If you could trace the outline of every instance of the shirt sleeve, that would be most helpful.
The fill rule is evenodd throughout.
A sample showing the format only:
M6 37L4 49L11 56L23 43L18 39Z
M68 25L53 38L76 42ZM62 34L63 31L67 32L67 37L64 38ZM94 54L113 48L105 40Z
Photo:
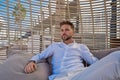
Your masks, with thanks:
M54 44L50 44L52 45L48 46L48 48L47 48L43 51L41 53L37 54L30 59L31 60L35 61L36 63L40 61L42 59L47 58L53 54L53 52Z
M81 53L80 51L82 57L87 63L91 65L92 64L96 62L97 61L99 60L95 57L94 56L90 51L86 45L82 45L80 48Z

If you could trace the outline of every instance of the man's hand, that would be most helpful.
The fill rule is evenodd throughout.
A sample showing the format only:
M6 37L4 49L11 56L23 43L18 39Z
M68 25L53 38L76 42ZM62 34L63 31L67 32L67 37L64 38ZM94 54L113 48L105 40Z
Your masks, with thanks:
M34 72L37 68L37 65L34 61L30 61L25 67L24 69L25 73L29 74L30 73Z

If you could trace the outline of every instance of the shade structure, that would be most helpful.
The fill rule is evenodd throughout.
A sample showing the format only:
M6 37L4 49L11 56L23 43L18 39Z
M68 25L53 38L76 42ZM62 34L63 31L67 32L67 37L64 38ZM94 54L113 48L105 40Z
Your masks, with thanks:
M61 41L60 37L60 33L59 23L64 20L67 20L72 21L75 27L75 33L74 37L77 42L82 43L88 45L89 48L94 50L99 49L111 48L120 46L120 9L120 0L1 0L0 3L0 47L3 52L1 50L0 54L2 57L7 55L2 53L6 53L5 49L14 45L19 45L22 49L25 45L27 48L26 52L27 51L32 53L36 53L40 52L46 48L47 46L53 42ZM17 15L13 15L13 12L19 13L21 13ZM19 4L23 6L17 6Z

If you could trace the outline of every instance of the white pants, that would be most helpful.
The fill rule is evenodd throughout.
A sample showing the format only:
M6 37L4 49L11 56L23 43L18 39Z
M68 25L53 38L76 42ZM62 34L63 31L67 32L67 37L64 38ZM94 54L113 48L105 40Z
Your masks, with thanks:
M67 73L63 73L56 76L54 80L70 80L76 75L81 72L85 69L87 68L83 68L83 69L78 70Z

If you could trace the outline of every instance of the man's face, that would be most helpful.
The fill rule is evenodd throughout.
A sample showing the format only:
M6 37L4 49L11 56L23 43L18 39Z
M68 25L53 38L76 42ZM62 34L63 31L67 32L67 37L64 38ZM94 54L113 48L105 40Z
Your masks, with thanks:
M71 25L65 24L61 26L61 37L63 41L65 41L71 39L74 33L73 29L69 26Z

